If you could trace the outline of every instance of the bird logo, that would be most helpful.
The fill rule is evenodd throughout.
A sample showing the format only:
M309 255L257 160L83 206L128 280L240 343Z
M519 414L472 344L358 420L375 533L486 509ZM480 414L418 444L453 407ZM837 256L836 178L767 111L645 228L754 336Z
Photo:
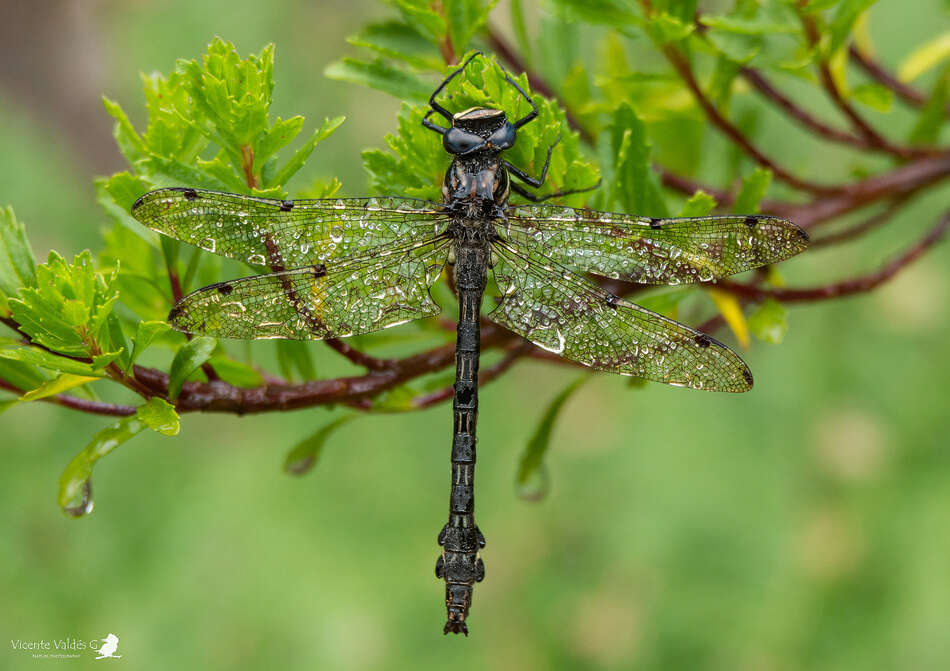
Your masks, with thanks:
M96 651L99 655L94 659L115 658L121 658L121 655L116 655L115 652L117 651L119 639L115 634L109 633L107 637L102 639L103 645Z

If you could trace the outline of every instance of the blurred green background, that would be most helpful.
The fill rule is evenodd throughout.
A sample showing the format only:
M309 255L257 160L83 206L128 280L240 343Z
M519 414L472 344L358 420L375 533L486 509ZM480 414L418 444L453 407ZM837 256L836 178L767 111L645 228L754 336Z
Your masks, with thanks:
M879 291L853 299L792 308L786 343L776 347L756 343L743 354L756 376L755 390L742 396L707 394L655 385L632 390L623 378L599 374L572 398L558 421L548 462L552 492L539 504L518 499L513 482L519 456L547 402L578 373L572 369L523 361L482 393L477 499L488 578L475 590L470 639L443 637L443 587L433 574L448 493L451 414L445 405L414 414L364 417L335 433L314 473L298 480L280 472L285 451L340 412L324 409L260 416L187 415L176 439L146 433L98 464L95 476L96 512L83 520L67 519L56 506L56 481L64 465L107 420L44 404L23 405L1 415L0 522L6 550L0 555L0 624L4 640L119 637L122 662L134 668L505 669L579 668L807 670L950 669L950 393L949 249L944 244ZM37 257L97 248L105 218L94 201L91 178L124 168L98 97L104 93L143 120L138 72L169 71L177 57L197 58L216 34L234 42L243 55L277 43L275 114L305 114L311 129L325 116L348 115L345 125L315 152L301 179L340 177L349 196L366 189L358 153L393 130L398 103L388 96L323 78L324 65L351 51L344 38L387 9L368 0L254 2L4 2L0 11L0 203L11 203L29 230ZM860 242L811 253L782 266L790 283L810 285L873 268L916 238L943 211L950 191L943 187L917 199L890 225ZM885 0L873 9L870 25L880 59L893 65L914 46L948 27L942 3ZM835 148L808 142L777 115L760 118L760 144L808 177L848 171L850 158ZM8 648L0 654L0 668L94 667L91 654L76 660L37 660ZM338 356L318 342L310 345L321 372L339 365ZM709 136L705 171L714 179L719 139Z

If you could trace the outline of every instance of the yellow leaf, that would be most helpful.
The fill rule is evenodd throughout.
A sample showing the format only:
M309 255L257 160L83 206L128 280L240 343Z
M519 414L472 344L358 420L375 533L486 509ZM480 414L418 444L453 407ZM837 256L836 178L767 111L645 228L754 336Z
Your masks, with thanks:
M708 287L706 291L715 304L717 308L736 337L738 342L742 348L749 348L749 331L747 322L738 299L732 294L722 290Z
M835 86L843 98L849 98L850 91L847 79L848 49L842 48L837 51L829 60L828 65Z
M950 31L943 33L932 40L915 49L903 62L898 69L898 78L904 82L910 82L937 65L950 55Z
M873 58L874 52L871 35L870 35L868 18L869 12L865 11L860 14L853 26L851 35L855 45L860 52Z
M32 401L37 400L58 394L80 385L101 379L97 377L89 377L65 373L53 379L49 380L38 387L22 395L19 400L26 401Z

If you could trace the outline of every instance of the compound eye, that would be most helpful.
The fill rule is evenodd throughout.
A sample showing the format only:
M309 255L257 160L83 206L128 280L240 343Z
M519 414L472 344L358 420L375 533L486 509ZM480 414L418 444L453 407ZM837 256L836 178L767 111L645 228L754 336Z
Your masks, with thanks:
M514 126L507 121L506 124L497 130L490 136L489 141L492 146L498 149L508 149L514 146L516 138L516 130Z
M448 130L443 136L443 145L446 151L455 155L466 154L482 146L484 142L481 137L474 135L453 127Z

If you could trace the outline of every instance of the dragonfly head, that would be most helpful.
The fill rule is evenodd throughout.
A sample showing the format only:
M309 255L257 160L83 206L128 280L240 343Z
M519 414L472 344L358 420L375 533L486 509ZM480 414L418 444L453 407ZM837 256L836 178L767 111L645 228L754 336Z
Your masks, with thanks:
M508 120L503 110L489 108L475 107L455 114L452 118L452 127L443 134L443 145L446 151L457 156L467 156L483 151L503 151L512 147L516 138L516 129Z

